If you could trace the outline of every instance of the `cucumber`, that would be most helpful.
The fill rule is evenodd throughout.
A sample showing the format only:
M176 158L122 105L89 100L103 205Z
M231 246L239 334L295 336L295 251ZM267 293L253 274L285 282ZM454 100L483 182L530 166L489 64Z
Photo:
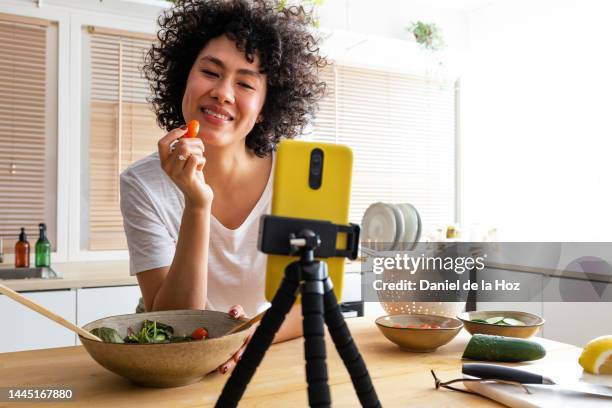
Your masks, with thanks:
M543 346L535 342L523 339L509 337L475 334L470 340L463 354L462 358L485 361L510 362L518 362L536 360L544 357L546 352Z
M519 320L511 318L504 318L504 320L503 321L509 325L514 326L524 326L527 325L523 322Z

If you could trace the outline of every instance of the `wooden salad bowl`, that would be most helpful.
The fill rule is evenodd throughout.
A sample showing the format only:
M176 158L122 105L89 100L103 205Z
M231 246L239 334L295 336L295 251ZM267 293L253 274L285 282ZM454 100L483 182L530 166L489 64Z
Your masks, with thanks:
M123 315L108 317L94 321L83 326L88 331L100 327L114 328L123 337L127 336L129 326L136 332L142 326L142 322L146 319L166 324L174 327L174 335L190 335L197 327L205 327L210 335L210 339L171 343L144 344L122 343L110 343L95 341L79 336L85 348L95 361L112 372L142 386L153 387L176 387L190 384L198 381L233 356L243 344L249 332L245 330L232 334L226 335L232 328L243 321L229 318L227 313L203 310L175 310Z

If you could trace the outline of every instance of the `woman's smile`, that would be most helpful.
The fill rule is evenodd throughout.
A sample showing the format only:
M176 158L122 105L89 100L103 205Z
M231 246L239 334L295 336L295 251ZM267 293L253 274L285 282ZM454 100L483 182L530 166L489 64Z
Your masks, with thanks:
M219 107L209 106L205 106L200 109L203 118L205 122L215 126L223 126L229 122L234 121L232 115L224 109Z

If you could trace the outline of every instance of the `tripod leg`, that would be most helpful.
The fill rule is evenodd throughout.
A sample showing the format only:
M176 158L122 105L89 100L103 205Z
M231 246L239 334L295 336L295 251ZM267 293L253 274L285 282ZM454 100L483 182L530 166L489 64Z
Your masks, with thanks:
M279 288L272 301L271 306L263 317L259 326L254 333L241 358L224 387L215 407L219 408L236 407L253 375L261 362L275 335L296 300L296 293L299 283L299 266L291 264L288 268Z
M337 302L337 299L333 291L333 286L330 279L326 278L324 281L324 299L325 321L336 348L344 363L351 377L352 382L360 402L363 407L381 407L380 403L370 377L366 366L353 340Z
M305 280L301 285L305 357L306 361L306 377L308 385L308 398L310 407L329 407L331 403L331 398L328 383L325 342L324 338L323 299L323 283L319 278L323 272L317 269L326 268L326 264L316 262L303 267L302 276Z

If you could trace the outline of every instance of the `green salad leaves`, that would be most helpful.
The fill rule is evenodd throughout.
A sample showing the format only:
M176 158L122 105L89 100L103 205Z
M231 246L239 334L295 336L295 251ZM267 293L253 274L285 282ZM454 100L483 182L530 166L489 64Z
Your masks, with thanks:
M139 331L135 332L132 327L128 327L128 335L123 339L115 329L106 327L95 328L91 330L91 333L99 337L103 342L116 343L136 343L140 344L151 343L164 343L188 341L206 338L209 336L206 331L206 336L194 337L193 335L181 336L175 336L173 327L156 321L144 320ZM202 330L207 331L203 328L199 328Z
M91 330L91 333L95 335L100 338L103 342L116 343L124 343L124 341L116 330L111 328L105 327L101 327L99 328L95 328Z

